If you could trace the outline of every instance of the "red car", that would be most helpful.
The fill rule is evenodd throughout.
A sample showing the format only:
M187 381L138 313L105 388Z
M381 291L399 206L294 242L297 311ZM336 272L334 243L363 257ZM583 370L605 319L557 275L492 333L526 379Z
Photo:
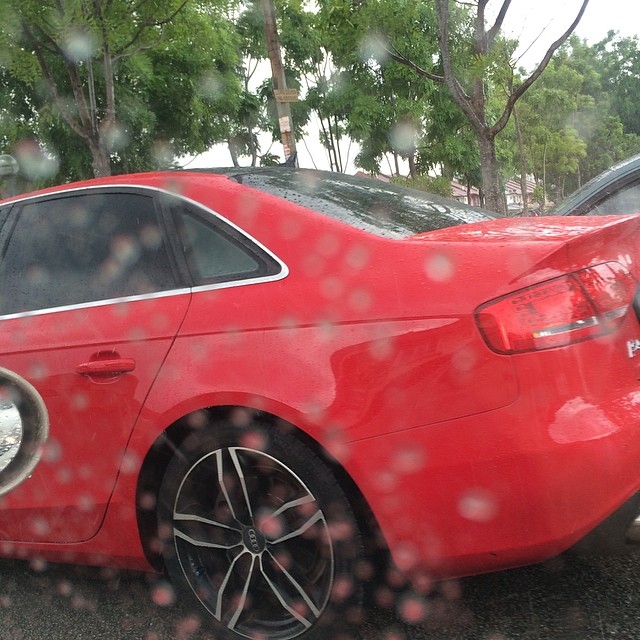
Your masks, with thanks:
M403 573L413 579L476 574L545 560L604 530L623 547L633 532L640 484L640 325L634 301L640 264L637 217L496 219L454 203L378 182L281 168L216 173L176 172L113 177L50 189L0 202L0 469L0 554L144 569L165 567L222 637L280 639L328 637L349 615L371 573L367 560L381 545Z

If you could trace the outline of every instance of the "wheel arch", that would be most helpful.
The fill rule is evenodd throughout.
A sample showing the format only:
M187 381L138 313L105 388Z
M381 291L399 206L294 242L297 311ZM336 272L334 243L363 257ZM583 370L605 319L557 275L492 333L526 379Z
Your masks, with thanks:
M385 564L388 559L387 545L382 532L366 499L347 471L322 445L303 430L271 413L245 406L235 405L221 405L208 407L181 417L166 428L153 443L143 461L138 478L136 493L136 513L141 542L146 558L156 570L162 570L162 562L157 534L158 528L156 501L162 481L170 461L184 440L198 430L213 422L228 421L239 427L245 426L249 420L256 420L269 427L289 432L301 441L331 469L338 483L348 497L367 546L365 550L368 557L376 557L376 566Z

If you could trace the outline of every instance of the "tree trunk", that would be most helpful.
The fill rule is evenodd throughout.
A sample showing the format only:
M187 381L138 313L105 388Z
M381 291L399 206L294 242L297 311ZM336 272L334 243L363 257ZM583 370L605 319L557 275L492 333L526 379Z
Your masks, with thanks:
M100 141L89 139L88 144L92 157L92 168L94 177L102 177L111 175L111 170L110 157L105 145Z
M504 192L501 186L499 176L499 168L495 151L495 139L490 137L483 136L476 132L478 139L480 158L482 182L485 200L485 207L493 211L504 214L506 213L506 206Z
M528 215L528 197L526 171L526 158L523 141L521 128L517 110L514 105L513 113L517 139L517 143L520 157L521 168L520 185L523 204L522 213L523 217Z
M414 179L417 177L417 169L415 159L415 153L410 153L408 157L408 161L410 174L411 178Z
M546 157L547 145L546 141L544 145L543 156L543 176L542 178L543 194L541 206L541 213L545 213L547 201L546 196L547 191L546 176Z

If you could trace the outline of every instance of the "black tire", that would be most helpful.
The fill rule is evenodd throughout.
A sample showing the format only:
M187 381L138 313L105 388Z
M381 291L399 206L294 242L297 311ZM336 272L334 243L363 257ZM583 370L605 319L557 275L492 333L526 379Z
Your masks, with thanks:
M159 530L167 573L176 586L198 599L219 638L279 640L326 638L345 628L358 611L361 591L353 572L362 555L362 540L350 504L328 466L293 434L277 432L275 428L239 429L226 423L214 423L187 438L170 463L161 486L158 504Z

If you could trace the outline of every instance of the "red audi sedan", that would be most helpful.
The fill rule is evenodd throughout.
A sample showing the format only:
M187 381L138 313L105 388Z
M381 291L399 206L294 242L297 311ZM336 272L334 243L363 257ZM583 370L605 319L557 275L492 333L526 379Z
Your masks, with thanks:
M329 636L350 619L382 548L401 572L413 580L469 575L542 561L597 537L623 549L633 541L640 486L640 325L635 300L640 263L639 217L497 219L449 201L386 184L327 173L280 168L226 172L173 172L120 176L67 185L0 201L0 555L165 571L221 638L283 640Z

